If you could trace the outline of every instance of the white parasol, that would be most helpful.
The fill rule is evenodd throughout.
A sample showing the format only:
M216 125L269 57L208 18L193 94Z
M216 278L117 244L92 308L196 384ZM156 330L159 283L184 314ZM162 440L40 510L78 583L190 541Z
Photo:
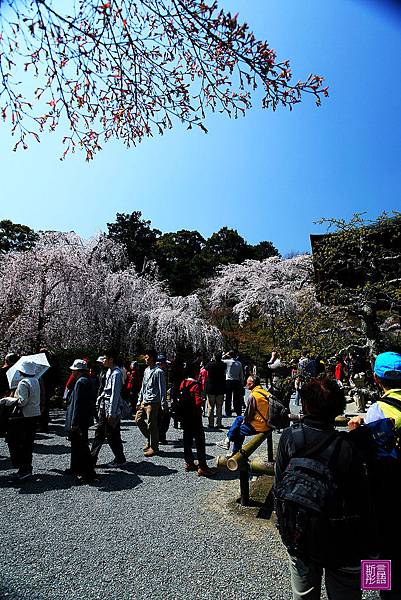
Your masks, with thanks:
M29 368L29 372L25 371L25 373L33 375L39 379L48 369L50 365L45 353L39 353L37 354L23 356L12 366L7 371L7 377L10 389L15 389L20 381L24 376L21 372L22 366L26 369Z

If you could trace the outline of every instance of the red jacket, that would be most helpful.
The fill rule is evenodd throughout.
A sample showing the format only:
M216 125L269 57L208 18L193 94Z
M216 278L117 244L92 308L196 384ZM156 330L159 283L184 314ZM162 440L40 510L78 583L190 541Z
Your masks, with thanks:
M187 389L192 402L191 401L192 406L193 414L201 414L202 410L203 403L203 399L201 395L201 384L197 380L190 378L186 378L181 382L180 387L181 393L185 388Z
M205 389L206 381L208 376L208 372L205 367L202 367L200 370L199 375L199 379L201 386L202 391L206 390Z

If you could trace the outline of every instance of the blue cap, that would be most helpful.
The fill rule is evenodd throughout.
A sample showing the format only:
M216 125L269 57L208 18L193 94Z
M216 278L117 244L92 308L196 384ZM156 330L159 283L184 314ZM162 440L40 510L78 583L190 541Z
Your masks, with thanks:
M374 372L379 378L386 379L401 379L401 354L393 352L386 352L378 355L375 362L374 368Z

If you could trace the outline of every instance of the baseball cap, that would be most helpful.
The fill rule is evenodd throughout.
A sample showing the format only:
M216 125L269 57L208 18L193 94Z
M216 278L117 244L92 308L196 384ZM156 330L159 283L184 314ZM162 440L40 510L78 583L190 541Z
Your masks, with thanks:
M401 379L401 354L393 352L386 352L378 355L375 362L374 368L374 372L379 378L386 379Z

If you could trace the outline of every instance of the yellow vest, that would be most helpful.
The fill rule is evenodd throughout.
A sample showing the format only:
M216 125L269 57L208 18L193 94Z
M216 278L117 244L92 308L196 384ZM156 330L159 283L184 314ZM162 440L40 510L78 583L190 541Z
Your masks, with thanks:
M258 433L264 432L269 430L267 423L269 412L269 403L268 398L272 395L260 386L256 386L256 387L252 389L251 393L254 399L255 399L256 409L255 413L250 424Z
M394 419L395 423L395 429L401 431L401 410L389 405L383 401L379 400L377 403L384 414L386 418ZM393 389L385 392L382 398L388 397L393 398L401 402L401 389Z

